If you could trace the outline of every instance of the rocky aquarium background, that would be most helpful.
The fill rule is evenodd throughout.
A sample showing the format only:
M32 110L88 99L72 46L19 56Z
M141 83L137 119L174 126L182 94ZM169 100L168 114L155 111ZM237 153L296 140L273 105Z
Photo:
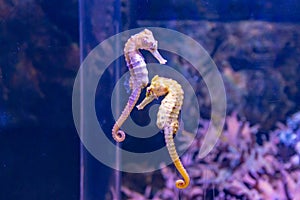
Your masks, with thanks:
M254 21L215 22L187 20L166 22L162 21L138 21L139 26L147 26L151 25L175 29L190 36L200 42L212 57L222 73L227 93L227 108L228 116L226 120L226 125L221 138L212 152L203 159L197 158L202 142L207 130L210 113L210 98L205 85L199 78L195 79L197 72L192 70L188 63L179 58L175 58L169 63L184 74L189 74L189 82L195 85L200 105L202 120L200 120L196 139L181 158L191 176L191 186L179 192L174 183L180 176L172 166L163 169L159 172L141 175L144 178L138 178L134 175L126 174L123 179L125 184L122 190L125 198L138 199L174 199L174 195L180 199L293 199L299 199L300 195L297 189L300 183L300 156L299 152L300 142L300 128L299 95L300 84L298 76L300 48L300 26L296 24L277 22ZM182 145L189 144L191 135L183 132L180 138ZM143 187L137 186L137 182L142 183ZM160 180L163 184L157 184Z
M196 158L208 122L210 111L210 102L205 85L186 62L178 57L173 57L170 62L175 66L181 66L182 74L189 74L189 81L196 89L200 104L201 118L196 140L182 158L183 162L192 178L191 186L182 192L174 188L174 180L179 176L171 165L159 171L147 174L123 174L121 191L123 199L202 199L300 199L298 188L300 183L299 157L300 153L300 116L299 112L300 66L300 2L291 0L259 1L198 1L194 0L182 1L133 1L90 0L90 5L102 5L100 10L93 6L86 8L87 14L93 17L86 19L90 33L91 43L83 47L86 55L95 45L113 34L116 11L120 14L121 30L144 26L158 26L174 29L190 36L200 43L209 53L222 73L226 87L228 108L228 115L222 137L213 151L205 158L200 160ZM79 35L79 2L74 0L59 1L29 0L0 0L0 157L0 199L79 199L80 171L80 142L73 123L71 107L73 82L80 64ZM116 191L105 186L96 186L89 191L95 199L111 199ZM101 169L101 173L93 175L95 181L101 178L108 181L109 177L102 177L101 174L109 174L110 170L93 161L92 169ZM190 139L188 131L181 138L183 146ZM127 70L123 65L122 72Z
M73 123L71 107L71 98L73 82L79 65L78 1L55 1L7 0L0 0L0 114L0 199L79 199L79 140Z

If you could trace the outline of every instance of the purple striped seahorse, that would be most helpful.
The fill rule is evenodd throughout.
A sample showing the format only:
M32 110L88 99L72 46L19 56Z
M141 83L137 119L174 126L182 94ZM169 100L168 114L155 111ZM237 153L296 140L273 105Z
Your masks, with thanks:
M142 89L146 87L149 81L148 75L148 71L146 67L146 64L142 55L139 51L139 49L147 50L158 60L160 64L165 64L166 60L162 57L158 51L158 42L155 40L151 31L146 29L130 37L126 43L124 49L125 59L130 73L130 77L129 84L132 91L128 101L121 115L116 122L113 127L112 132L112 136L116 142L120 142L124 141L125 137L125 133L121 130L119 130L122 125L128 117L135 105L140 95Z
M144 108L148 104L160 96L166 95L162 101L157 115L157 125L159 129L164 130L165 140L167 148L169 152L171 158L176 168L182 176L184 180L176 180L176 187L180 189L184 189L189 185L190 179L188 174L181 162L175 147L173 136L177 132L179 127L178 116L182 106L184 97L184 93L180 84L174 80L169 78L159 77L157 74L152 80L150 85L147 89L146 97L137 107L139 110Z

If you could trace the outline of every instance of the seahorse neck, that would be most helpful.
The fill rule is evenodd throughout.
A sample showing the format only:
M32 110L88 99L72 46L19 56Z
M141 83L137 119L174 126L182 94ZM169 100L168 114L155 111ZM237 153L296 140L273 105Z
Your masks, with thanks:
M134 42L133 43L132 39L128 39L130 40L125 44L124 52L125 56L125 59L128 65L132 64L133 60L133 59L138 60L142 59L143 61L143 58L140 52L139 51L140 47Z
M141 49L141 45L142 41L141 43L142 38L140 37L134 37L130 38L126 43L125 46L124 51L129 53L130 52L139 51L137 50Z
M167 83L168 87L167 88L166 87L167 91L166 95L170 95L168 96L175 94L176 94L176 92L177 88L175 84L174 86L174 81L172 80L168 80L170 79L167 80L168 84Z

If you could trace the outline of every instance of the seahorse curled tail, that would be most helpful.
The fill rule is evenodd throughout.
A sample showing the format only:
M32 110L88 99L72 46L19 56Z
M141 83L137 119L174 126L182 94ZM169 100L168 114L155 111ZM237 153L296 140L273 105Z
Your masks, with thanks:
M190 179L190 178L187 172L183 166L179 158L178 154L176 150L175 145L173 138L173 134L172 127L165 127L164 130L165 137L165 141L168 151L173 162L176 168L183 178L183 180L181 179L177 180L176 183L176 187L180 189L184 189L185 188L189 185Z
M126 106L122 112L121 116L118 119L114 125L112 131L112 137L113 137L115 141L120 142L124 141L126 136L125 135L124 131L120 130L119 130L121 125L123 124L130 114L136 104L137 100L141 93L141 88L134 88L132 92L126 105Z

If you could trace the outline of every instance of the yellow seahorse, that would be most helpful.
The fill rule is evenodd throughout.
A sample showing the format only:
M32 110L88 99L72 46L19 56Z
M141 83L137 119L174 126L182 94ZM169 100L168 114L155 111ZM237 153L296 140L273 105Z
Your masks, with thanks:
M158 51L158 42L155 40L151 31L145 28L143 31L130 37L126 43L124 49L125 59L130 72L130 77L129 84L132 91L128 101L121 115L116 122L113 127L112 132L112 136L116 142L120 142L124 141L125 137L125 133L123 131L119 130L122 125L128 117L135 105L140 95L142 89L147 86L148 82L149 82L148 73L144 59L139 50L140 49L148 50L158 60L160 64L165 64L167 61L162 57Z
M179 172L182 176L184 180L176 180L176 187L180 189L186 188L189 184L190 180L189 176L182 164L180 160L174 144L173 135L177 132L179 127L178 116L181 109L183 103L184 93L180 84L174 80L168 78L160 77L157 74L152 80L150 85L147 89L146 97L137 107L139 110L144 108L148 104L160 96L166 95L162 101L157 115L157 124L158 128L164 130L165 139L166 145L172 160L175 166Z

